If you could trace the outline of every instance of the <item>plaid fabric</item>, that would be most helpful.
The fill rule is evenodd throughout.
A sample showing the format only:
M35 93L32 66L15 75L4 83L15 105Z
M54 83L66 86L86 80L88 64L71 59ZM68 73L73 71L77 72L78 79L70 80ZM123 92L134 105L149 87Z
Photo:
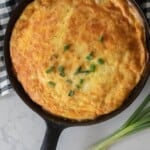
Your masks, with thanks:
M5 68L4 60L3 55L3 51L4 37L8 21L9 21L9 19L11 12L15 7L17 3L17 1L15 0L0 0L0 96L2 96L8 94L11 88L10 82L9 82Z
M4 37L8 21L9 21L9 18L11 14L11 12L15 7L17 4L19 0L0 0L0 96L2 96L8 94L11 88L12 88L10 82L9 82L7 74L5 68L4 60L3 55L3 51ZM150 25L150 0L136 0L139 4L140 6L143 10L149 22Z

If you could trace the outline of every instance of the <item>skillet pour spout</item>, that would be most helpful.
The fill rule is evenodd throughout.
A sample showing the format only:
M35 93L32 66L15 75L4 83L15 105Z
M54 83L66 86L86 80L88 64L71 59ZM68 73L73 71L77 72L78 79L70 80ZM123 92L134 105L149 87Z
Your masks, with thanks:
M135 7L141 16L142 19L144 24L146 36L146 45L148 50L147 52L148 56L148 60L145 66L143 74L141 79L137 85L132 91L125 101L124 101L123 105L116 110L108 114L100 116L93 120L88 120L78 121L64 118L56 116L45 111L38 105L32 101L28 94L25 91L23 87L19 81L18 80L14 71L12 62L10 54L10 41L13 29L18 19L27 5L32 2L34 1L32 0L22 0L18 6L13 12L11 16L11 18L8 24L6 33L5 37L4 48L4 54L7 73L11 83L14 89L24 102L27 105L35 112L41 116L45 121L47 125L47 129L43 144L41 147L41 150L56 150L57 142L60 135L63 130L68 127L75 126L86 125L90 125L102 122L111 118L122 112L124 110L133 102L140 93L142 90L147 80L150 73L150 29L147 21L143 13L138 5L134 0L130 0L131 2Z

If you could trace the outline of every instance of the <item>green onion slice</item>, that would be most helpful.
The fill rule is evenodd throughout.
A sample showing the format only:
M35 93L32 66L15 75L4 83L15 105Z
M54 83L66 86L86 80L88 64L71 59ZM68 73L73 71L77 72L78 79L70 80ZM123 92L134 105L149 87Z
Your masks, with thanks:
M63 77L65 77L65 73L64 70L65 70L63 66L59 66L58 68L59 74Z
M84 79L80 79L80 84L83 84L84 83Z
M90 67L90 72L95 72L96 70L96 65L95 64L91 64Z
M52 81L49 81L48 83L51 87L55 87L56 85L56 83Z
M91 52L87 57L86 55L86 59L89 61L91 61L93 58L93 52Z
M104 36L102 34L99 38L99 42L103 42L104 40Z
M105 63L104 59L100 58L99 57L98 62L100 65L101 65Z
M64 51L68 51L70 49L71 45L72 44L66 44L64 47Z
M68 82L66 83L72 84L72 80L69 79L65 81Z
M68 94L68 96L72 97L73 95L74 97L75 91L74 90L70 90Z
M47 74L52 72L54 70L54 66L52 66L46 70L46 72Z
M80 65L75 72L74 74L76 75L80 73L82 69L82 67Z

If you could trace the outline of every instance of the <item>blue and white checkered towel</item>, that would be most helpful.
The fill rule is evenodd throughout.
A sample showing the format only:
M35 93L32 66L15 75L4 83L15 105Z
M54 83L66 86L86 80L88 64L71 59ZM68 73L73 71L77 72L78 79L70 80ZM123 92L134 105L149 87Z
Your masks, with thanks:
M11 11L15 8L19 1L20 0L0 0L0 96L1 96L5 95L9 93L11 88L12 88L7 75L5 68L3 53L3 50L4 38L7 25L8 22L11 14ZM150 23L150 0L136 0L139 4L143 10L146 16L149 21L149 25Z

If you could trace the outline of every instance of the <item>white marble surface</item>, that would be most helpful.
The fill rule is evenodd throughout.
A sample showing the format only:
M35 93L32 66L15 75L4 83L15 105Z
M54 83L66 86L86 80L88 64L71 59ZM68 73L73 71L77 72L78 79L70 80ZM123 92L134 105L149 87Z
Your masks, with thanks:
M41 118L26 106L14 92L0 99L0 150L40 150L40 146L42 142L46 128L45 123ZM124 112L110 120L103 123L98 123L100 124L84 127L74 127L66 129L61 135L58 143L57 150L86 150L89 145L93 143L109 134L119 127L130 115L137 107L142 101L144 97L146 97L150 91L150 78L144 89L133 104L128 108ZM135 135L133 135L124 139L109 149L112 150L150 150L150 129L141 132Z

